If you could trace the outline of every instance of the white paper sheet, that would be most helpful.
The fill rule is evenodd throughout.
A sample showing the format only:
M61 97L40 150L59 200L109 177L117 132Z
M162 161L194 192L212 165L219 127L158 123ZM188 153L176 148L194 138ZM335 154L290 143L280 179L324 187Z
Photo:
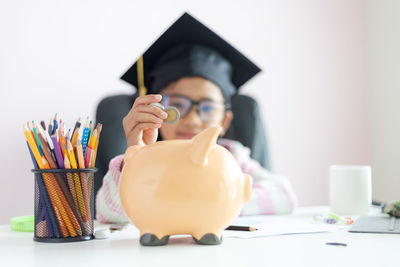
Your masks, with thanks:
M348 228L348 226L340 225L325 224L320 222L314 222L310 215L308 219L290 216L269 216L265 217L255 216L243 216L236 219L231 225L236 225L249 226L259 229L256 231L241 231L225 230L223 233L224 238L241 238L245 239L250 238L264 237L282 235L304 234L328 232L335 231Z

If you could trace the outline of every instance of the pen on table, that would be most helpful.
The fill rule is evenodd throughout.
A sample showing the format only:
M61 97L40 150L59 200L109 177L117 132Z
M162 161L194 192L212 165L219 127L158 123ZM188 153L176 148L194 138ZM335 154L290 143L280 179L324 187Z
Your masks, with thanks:
M238 226L232 225L228 227L224 230L229 230L244 231L257 231L258 229L252 227L246 226Z
M331 242L327 242L326 245L341 246L347 247L346 246L348 245L345 243Z

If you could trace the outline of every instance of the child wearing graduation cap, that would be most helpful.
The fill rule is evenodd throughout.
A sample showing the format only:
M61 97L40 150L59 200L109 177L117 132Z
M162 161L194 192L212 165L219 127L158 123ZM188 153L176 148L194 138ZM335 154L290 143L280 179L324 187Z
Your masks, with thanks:
M169 28L121 78L136 86L140 91L145 90L144 83L149 91L147 95L141 95L136 98L130 112L123 118L123 125L128 146L139 145L143 146L155 143L158 138L162 140L181 139L190 139L208 127L219 125L223 128L218 143L228 149L237 160L243 172L253 176L253 186L252 199L243 206L241 215L270 214L279 214L291 212L297 204L297 199L289 181L285 178L271 173L265 169L255 160L251 158L249 149L243 146L240 142L222 138L229 126L234 114L230 111L231 97L236 94L240 86L260 71L258 67L229 44L191 16L186 13ZM99 221L105 223L127 223L128 221L122 210L118 192L118 188L123 162L123 155L119 155L111 160L109 164L109 170L103 179L103 184L96 195L96 216ZM164 111L150 104L160 102L165 106L175 106L180 112L180 119L174 124L166 124L162 121L168 116Z

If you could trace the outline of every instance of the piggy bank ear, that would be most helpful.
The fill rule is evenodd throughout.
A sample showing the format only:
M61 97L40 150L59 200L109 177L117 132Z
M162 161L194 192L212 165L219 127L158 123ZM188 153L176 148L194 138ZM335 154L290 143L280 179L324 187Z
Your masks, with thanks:
M124 159L124 163L125 163L133 157L136 153L138 151L141 149L141 146L135 145L136 146L132 146L128 147L128 148L125 153Z
M197 135L192 139L192 144L190 145L189 152L191 160L196 164L200 164L200 165L204 166L207 164L208 160L208 153L211 147L215 145L220 132L223 129L219 126L215 127L212 127L207 129L203 131Z

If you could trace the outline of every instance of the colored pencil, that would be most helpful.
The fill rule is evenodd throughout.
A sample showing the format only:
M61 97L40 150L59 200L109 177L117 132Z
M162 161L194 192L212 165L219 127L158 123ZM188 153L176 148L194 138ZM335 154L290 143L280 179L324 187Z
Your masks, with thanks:
M68 172L67 175L67 179L68 185L74 201L76 207L78 207L78 203L75 188L75 184L73 178L72 173ZM68 156L67 154L64 154L64 163L65 169L71 169L71 166L69 161Z
M43 150L42 145L39 139L36 128L34 124L34 121L32 121L32 130L34 134L35 140L39 151L42 156L44 156L44 154Z
M228 227L224 230L229 230L244 231L257 231L258 229L252 227L246 226L238 226L232 225Z
M54 152L57 160L58 166L60 169L64 169L64 161L61 152L60 146L57 139L57 137L54 133L54 135L52 135L51 139L53 143L54 148Z
M48 128L48 132L50 136L51 135L53 134L53 123L51 119L50 120Z
M85 173L79 173L83 196L84 201L85 209L87 212L87 217L88 221L91 217L90 206L90 200L88 190L86 175ZM83 157L83 152L81 143L78 139L75 150L77 155L78 160L79 168L84 169L85 165Z
M58 166L55 161L49 147L43 137L41 133L39 133L38 136L41 143L43 147L43 151L48 162L49 162L50 168L54 169L58 168Z
M90 119L89 128L88 137L90 137L92 132L92 122Z
M68 140L70 140L71 130L72 129L68 129L66 136L65 134L65 139Z
M82 135L82 143L83 155L85 158L86 147L88 142L89 126L89 120L87 117L85 124Z
M86 209L84 203L83 194L82 192L81 185L79 177L77 173L73 173L74 181L75 185L75 189L79 206L81 212L82 218L83 216L84 221L87 221L87 216ZM71 143L68 140L67 147L68 157L71 164L72 169L77 169L77 164L73 150Z
M44 121L42 121L44 120L40 121L40 124L45 131L46 129L46 125Z
M73 143L72 140L73 137L76 131L77 132L79 133L79 129L81 125L81 118L79 117L75 124L71 138L71 142L74 147L75 145L74 141Z
M74 228L79 236L82 236L82 230L81 226L83 226L83 224L73 200L71 193L65 183L64 179L60 173L54 173L55 177L65 197L67 202L66 201L65 205L69 205L70 209L68 212L68 215Z
M48 132L39 125L39 128L38 126L39 131L46 140L49 147L50 151L53 156L54 159L56 159L56 157L54 149L54 145L50 136Z
M39 193L39 197L43 207L46 211L45 214L49 237L53 237L55 233L56 237L60 237L60 234L58 226L56 222L56 219L52 209L51 210L51 205L46 191L40 176L41 175L35 174L36 181L38 186ZM39 169L38 165L35 159L32 151L28 143L27 141L27 143L28 149L35 168L35 169ZM55 232L54 234L53 232L53 228Z
M98 146L100 138L100 136L103 124L102 126L102 124L98 124L96 128L98 131L98 132L95 145L94 151L93 153L91 166L94 167L95 165L96 158L97 154Z
M80 127L77 127L73 134L73 136L71 138L71 145L74 146L76 145L77 140L79 136L79 133Z
M66 140L62 132L62 129L59 129L57 132L58 134L60 147L62 152L62 155L65 155L63 154L67 153L67 145Z
M57 114L58 113L56 113L53 120L53 131L52 133L53 135L58 128L57 115Z
M31 134L26 125L23 126L25 136L34 156L37 163L40 169L44 169L46 164L48 164L44 157L41 155Z

